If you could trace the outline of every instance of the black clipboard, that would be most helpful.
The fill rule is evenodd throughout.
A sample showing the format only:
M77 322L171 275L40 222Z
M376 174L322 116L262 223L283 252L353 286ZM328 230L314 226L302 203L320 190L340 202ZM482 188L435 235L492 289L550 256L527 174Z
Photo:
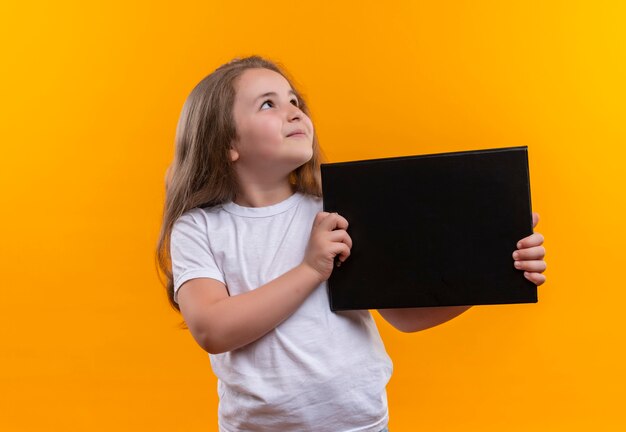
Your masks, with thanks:
M501 148L321 164L324 211L341 213L349 222L348 232L353 241L351 256L339 267L335 267L328 281L330 307L332 311L362 309L525 303L537 303L537 286L523 276L523 271L514 268L512 254L516 249L517 241L533 233L527 146Z

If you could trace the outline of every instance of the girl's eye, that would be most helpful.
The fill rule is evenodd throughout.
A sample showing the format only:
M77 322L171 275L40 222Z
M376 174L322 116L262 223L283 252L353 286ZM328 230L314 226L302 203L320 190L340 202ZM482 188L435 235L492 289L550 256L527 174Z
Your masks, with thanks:
M265 105L266 104L270 104L270 106L273 106L273 104L272 100L271 100L267 99L269 100L264 101L260 107L262 110ZM297 98L296 100L295 98L291 100L291 103L297 107L300 107L300 105Z

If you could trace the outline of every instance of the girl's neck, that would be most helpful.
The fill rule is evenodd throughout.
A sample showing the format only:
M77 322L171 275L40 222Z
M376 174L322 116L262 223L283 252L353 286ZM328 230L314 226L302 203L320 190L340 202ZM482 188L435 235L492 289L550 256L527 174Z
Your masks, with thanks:
M262 184L249 184L241 185L239 191L234 199L234 203L246 207L264 207L273 205L282 202L294 194L294 190L292 186L289 182L286 182L270 186Z

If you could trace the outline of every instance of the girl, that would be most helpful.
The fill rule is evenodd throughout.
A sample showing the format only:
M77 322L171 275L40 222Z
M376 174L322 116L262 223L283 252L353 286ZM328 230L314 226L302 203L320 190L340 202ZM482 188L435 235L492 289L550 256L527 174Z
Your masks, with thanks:
M158 248L159 265L167 278L167 292L171 305L181 313L196 342L208 352L218 382L220 431L348 431L379 432L387 428L388 414L385 388L393 368L369 310L331 313L325 286L337 258L341 263L349 258L352 242L347 232L349 222L339 214L322 212L320 180L320 150L306 102L284 72L274 63L255 56L234 60L218 68L195 87L184 104L177 128L175 158L168 172L163 223ZM470 307L440 307L380 310L382 316L400 331L413 332L434 326L455 317ZM513 256L516 267L538 286L545 281L543 237L536 233L522 240ZM535 226L539 215L532 214Z

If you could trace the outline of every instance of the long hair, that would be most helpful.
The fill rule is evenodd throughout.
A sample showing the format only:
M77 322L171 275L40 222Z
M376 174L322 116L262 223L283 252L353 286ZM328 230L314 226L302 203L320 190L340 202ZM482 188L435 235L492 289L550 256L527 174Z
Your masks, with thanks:
M156 251L156 261L162 275L170 305L180 313L179 305L174 301L173 280L170 251L171 232L175 221L187 211L197 207L210 207L234 200L238 189L238 182L229 154L231 143L237 136L233 113L235 94L235 81L245 70L253 68L265 68L281 74L289 83L300 103L300 108L307 116L311 117L306 101L283 69L273 62L257 55L244 58L236 58L218 68L199 82L191 92L184 103L176 129L174 158L166 173L166 190L161 229ZM290 174L290 181L294 191L321 197L320 167L322 156L316 133L313 135L313 154L310 160Z

